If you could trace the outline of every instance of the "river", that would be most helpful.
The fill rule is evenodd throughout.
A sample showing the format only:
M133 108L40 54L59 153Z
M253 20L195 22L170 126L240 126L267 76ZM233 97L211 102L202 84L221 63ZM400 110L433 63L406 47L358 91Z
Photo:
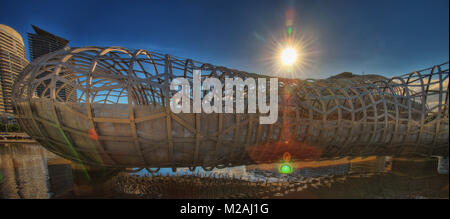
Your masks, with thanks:
M385 157L348 158L311 162L298 162L292 163L293 171L289 174L283 174L278 171L279 164L264 164L218 169L211 171L205 171L201 168L191 171L186 168L178 168L176 172L163 168L156 174L152 174L145 169L116 169L96 167L91 167L73 163L49 152L38 144L10 144L0 144L0 199L38 199L61 198L444 198L448 199L449 194L448 171L448 159L438 158L417 158L413 159Z

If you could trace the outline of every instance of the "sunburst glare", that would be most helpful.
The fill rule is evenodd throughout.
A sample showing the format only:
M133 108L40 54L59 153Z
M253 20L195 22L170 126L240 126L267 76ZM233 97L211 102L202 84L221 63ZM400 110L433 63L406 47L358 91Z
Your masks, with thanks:
M261 61L265 63L266 67L271 75L289 78L302 78L312 76L307 73L313 70L314 65L314 57L318 54L318 50L314 47L314 40L312 37L303 35L298 37L294 34L290 35L292 36L276 37L272 35L264 53Z
M297 59L298 54L297 53L296 49L291 47L286 47L288 48L283 49L281 53L281 60L282 64L287 65L292 65Z
M295 17L295 12L293 8L287 8L285 15L286 19L285 26L280 33L283 34L269 34L272 36L266 41L268 50L263 54L262 61L266 64L270 75L288 78L303 78L312 76L308 73L313 71L314 66L314 56L319 52L316 48L314 34L305 29L297 30L298 25L294 25Z

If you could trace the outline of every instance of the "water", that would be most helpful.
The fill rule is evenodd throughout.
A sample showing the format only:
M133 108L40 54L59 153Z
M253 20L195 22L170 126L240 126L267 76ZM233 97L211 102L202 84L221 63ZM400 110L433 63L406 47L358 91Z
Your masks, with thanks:
M175 173L170 169L161 169L157 175L153 175L144 169L136 172L123 169L114 169L87 167L72 163L47 151L38 144L0 144L0 198L6 199L33 198L45 199L52 198L448 198L449 193L448 180L448 158L407 159L387 157L373 157L349 159L342 159L314 162L301 162L293 163L294 171L290 174L281 174L278 170L279 164L266 164L234 167L208 171L198 168L192 172L186 168L178 168Z

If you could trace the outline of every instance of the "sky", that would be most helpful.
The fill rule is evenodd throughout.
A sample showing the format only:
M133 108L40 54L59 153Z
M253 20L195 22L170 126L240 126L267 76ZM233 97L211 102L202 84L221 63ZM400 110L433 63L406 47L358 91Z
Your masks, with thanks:
M135 0L121 1L83 1L47 1L0 0L0 22L17 30L25 39L28 32L33 32L31 24L69 40L69 45L73 47L90 46L121 46L134 49L147 49L245 71L269 75L286 76L285 72L276 67L279 61L279 49L277 45L284 45L286 41L287 18L292 18L293 40L301 45L302 63L300 68L291 70L288 77L304 78L325 78L345 71L357 74L376 74L391 76L423 69L449 61L449 0L286 0L189 0L139 1Z

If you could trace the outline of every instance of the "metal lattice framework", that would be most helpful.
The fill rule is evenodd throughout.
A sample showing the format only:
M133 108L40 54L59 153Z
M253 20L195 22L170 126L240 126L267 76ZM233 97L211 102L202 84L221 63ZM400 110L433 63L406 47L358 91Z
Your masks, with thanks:
M279 120L273 125L261 125L258 121L258 114L217 114L171 113L168 101L173 93L169 89L169 82L176 77L184 77L192 80L193 69L202 69L202 78L215 77L223 81L228 77L255 78L267 76L250 73L144 50L130 50L120 47L85 47L66 49L48 54L34 61L21 73L14 87L14 100L20 124L27 133L51 151L72 160L89 164L120 167L192 167L201 166L206 169L219 168L254 163L266 163L279 161L283 153L290 152L293 160L310 160L352 156L379 155L411 155L418 156L441 155L448 156L449 131L448 102L448 62L431 68L403 75L387 80L372 80L362 77L349 79L305 80L279 79ZM65 100L64 95L74 97Z

